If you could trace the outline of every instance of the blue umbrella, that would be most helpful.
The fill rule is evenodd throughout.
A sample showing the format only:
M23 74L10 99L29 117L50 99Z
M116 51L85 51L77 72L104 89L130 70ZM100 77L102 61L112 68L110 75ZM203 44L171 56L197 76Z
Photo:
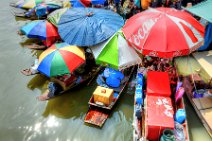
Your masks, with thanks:
M74 8L67 10L61 17L58 26L58 30L61 37L64 41L72 45L83 46L92 46L102 42L109 38L115 33L124 25L124 21L122 17L118 15L118 14L108 10L91 8Z

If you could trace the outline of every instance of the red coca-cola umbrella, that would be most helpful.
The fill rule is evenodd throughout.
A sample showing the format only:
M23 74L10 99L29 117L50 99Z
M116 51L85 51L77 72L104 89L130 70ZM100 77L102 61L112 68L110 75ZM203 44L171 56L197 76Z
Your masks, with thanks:
M202 45L204 40L204 27L194 18L188 13L184 11L180 11L172 8L158 8L152 9L152 8L137 14L132 17L127 21L122 30L124 34L130 45L143 54L146 55L164 58L174 58L172 57L187 55Z

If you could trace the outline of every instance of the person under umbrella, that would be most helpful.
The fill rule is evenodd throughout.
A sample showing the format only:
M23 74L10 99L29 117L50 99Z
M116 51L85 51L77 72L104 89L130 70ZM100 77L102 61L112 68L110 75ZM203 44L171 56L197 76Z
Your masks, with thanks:
M70 46L69 44L65 43L56 43L46 50L39 56L39 60L37 70L48 77L54 77L58 79L62 79L67 85L80 82L80 77L77 77L75 73L73 72L77 69L85 63L85 54L83 49L76 46ZM42 95L37 98L40 100L45 100L55 96L57 94L63 90L63 87L56 83L52 82L48 84L48 90Z

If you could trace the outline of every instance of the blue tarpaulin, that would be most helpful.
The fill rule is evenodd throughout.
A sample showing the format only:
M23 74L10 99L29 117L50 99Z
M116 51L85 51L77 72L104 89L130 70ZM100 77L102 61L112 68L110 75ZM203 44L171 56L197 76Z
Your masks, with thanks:
M206 25L205 34L204 41L204 45L199 48L198 50L201 51L205 51L212 50L212 23L208 23L207 27Z

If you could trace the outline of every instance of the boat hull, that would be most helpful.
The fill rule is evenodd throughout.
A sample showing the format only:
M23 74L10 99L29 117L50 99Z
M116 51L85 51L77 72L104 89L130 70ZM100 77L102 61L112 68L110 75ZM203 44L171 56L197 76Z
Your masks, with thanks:
M113 101L109 106L101 105L99 105L95 103L94 102L93 94L89 101L89 109L84 119L84 122L89 124L94 125L98 127L102 127L105 122L109 116L111 112L112 109L120 97L126 85L127 85L130 78L134 70L134 67L132 67L129 72L127 76L126 77L125 81L121 86L120 92L119 90L118 92L118 96L113 98L115 99ZM114 90L114 92L117 92L117 90Z

